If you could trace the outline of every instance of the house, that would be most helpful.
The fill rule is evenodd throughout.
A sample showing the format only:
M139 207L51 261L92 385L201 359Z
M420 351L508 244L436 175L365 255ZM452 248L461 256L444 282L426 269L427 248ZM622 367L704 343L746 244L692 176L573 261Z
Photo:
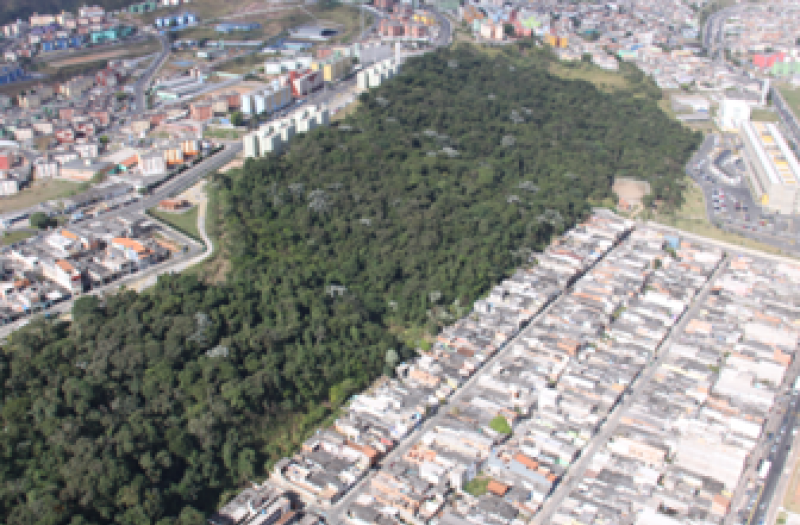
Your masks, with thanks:
M178 211L189 207L190 203L185 199L166 199L159 202L159 208L165 211Z
M64 288L74 295L81 294L84 290L84 273L76 268L73 263L65 259L58 259L56 260L44 260L40 261L39 267L43 275Z
M156 176L165 175L167 172L167 164L163 154L159 152L150 152L148 153L138 153L138 163L141 173L146 176Z

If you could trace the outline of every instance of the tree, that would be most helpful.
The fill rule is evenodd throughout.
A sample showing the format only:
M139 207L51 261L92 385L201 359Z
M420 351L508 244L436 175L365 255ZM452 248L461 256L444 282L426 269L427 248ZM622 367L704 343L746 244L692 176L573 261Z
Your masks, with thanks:
M235 111L231 113L230 117L230 121L233 126L239 127L243 125L244 125L244 118L241 112L237 111Z
M115 97L117 101L123 101L127 99L128 99L128 94L123 91L119 91L115 93Z
M57 223L43 212L36 212L30 215L29 222L31 226L38 229L43 230L55 225Z
M516 36L515 35L515 29L513 25L514 24L507 23L503 25L503 27L505 36L510 37Z
M490 422L489 427L496 432L505 435L511 435L512 431L511 427L505 417L501 415L496 415Z
M547 73L556 59L548 50L507 46L492 58L468 46L417 56L390 82L361 95L358 109L334 127L322 127L291 141L285 154L247 160L242 167L212 176L215 235L225 239L226 272L216 285L189 275L162 275L146 295L124 290L102 299L77 302L72 322L35 320L14 333L0 354L0 450L9 451L0 462L1 513L30 523L157 523L165 525L197 524L246 479L261 477L348 397L412 356L418 339L448 326L531 253L544 250L553 236L586 218L592 203L610 198L614 176L647 180L663 209L681 201L683 167L701 138L666 116L657 106L662 94L653 81L624 64L619 67L630 88L605 94L584 81L565 81ZM65 513L56 520L44 510L58 507ZM48 497L55 490L60 502L52 505Z
M104 146L106 146L110 141L109 137L107 135L103 135L98 138L99 142Z

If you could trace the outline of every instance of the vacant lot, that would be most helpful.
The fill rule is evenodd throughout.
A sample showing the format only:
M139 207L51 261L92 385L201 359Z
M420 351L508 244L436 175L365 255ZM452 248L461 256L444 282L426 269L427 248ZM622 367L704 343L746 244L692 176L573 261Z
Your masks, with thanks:
M49 63L49 66L55 68L59 68L91 62L103 60L108 60L117 58L127 54L129 52L125 49L113 49L81 56L79 56L66 58Z
M550 68L550 73L565 79L572 80L583 80L591 83L601 90L608 92L629 87L629 83L622 74L604 70L594 65L581 62L568 65L564 63L554 63Z
M123 43L113 46L104 47L100 50L78 53L61 58L59 58L47 63L48 68L57 69L96 62L129 57L142 56L160 51L160 44L154 39L150 39L143 42L131 43Z
M73 182L57 180L50 180L48 181L37 181L29 188L23 190L16 195L5 197L0 197L0 210L7 212L19 210L50 200L62 198L75 194L84 188L82 184Z
M650 184L647 182L624 178L619 178L614 181L612 189L615 194L621 199L624 199L630 206L640 205L643 197L650 193Z

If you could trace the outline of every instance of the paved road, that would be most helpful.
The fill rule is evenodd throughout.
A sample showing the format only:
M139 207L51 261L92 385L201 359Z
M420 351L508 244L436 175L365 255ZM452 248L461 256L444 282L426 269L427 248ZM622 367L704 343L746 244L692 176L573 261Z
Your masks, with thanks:
M197 204L198 208L197 225L198 231L202 239L206 249L201 253L193 257L186 257L164 269L164 271L154 273L130 285L130 288L140 292L156 284L158 277L164 273L180 273L191 267L201 263L213 255L214 251L214 245L206 230L206 216L208 200L203 188L203 196Z
M635 382L631 386L629 394L624 394L597 434L592 439L582 452L579 458L570 468L558 486L545 502L540 512L536 514L531 522L532 525L542 525L546 524L564 500L580 481L589 465L594 454L605 447L608 440L616 429L621 417L626 410L641 394L644 388L651 380L656 371L668 355L674 337L682 333L686 324L702 306L710 290L712 284L727 265L727 260L723 259L710 278L694 299L692 305L684 313L679 321L673 327L657 349L657 356L638 376Z
M784 413L776 411L773 415L773 423L768 430L775 435L774 439L765 439L759 451L759 455L754 457L755 466L762 459L770 460L772 464L770 471L764 482L764 486L749 523L756 524L769 522L771 524L775 522L775 513L780 505L783 494L777 489L783 476L784 467L788 466L787 461L793 440L792 431L797 421L797 401L800 396L791 393L789 398L795 400L795 405ZM798 371L798 359L790 367L791 373L787 373L783 391L787 391ZM781 428L785 429L783 433L779 433ZM788 399L783 405L788 405ZM771 519L765 519L771 515Z
M108 212L100 217L108 218L118 215L136 215L143 214L145 210L155 207L163 199L174 196L195 184L198 180L228 163L242 150L242 143L228 144L225 149L186 171L160 187L151 195L129 206ZM126 285L135 280L153 277L153 281L161 274L181 271L203 259L196 259L202 248L201 244L175 231L171 231L172 235L178 237L182 244L189 246L187 252L174 257L167 262L133 274L125 278L91 290L87 295L99 295L116 290L122 285ZM27 316L13 323L0 327L0 338L6 337L15 330L27 324L32 316ZM70 311L73 299L58 304L47 310L48 313L58 314ZM205 258L211 255L213 248L207 235L203 235L206 245Z
M134 90L135 110L128 111L130 115L140 114L147 110L146 92L149 87L154 75L161 67L170 55L171 51L171 46L166 36L159 33L156 35L161 45L161 51L157 57L153 60L139 80L134 84Z
M732 6L716 12L709 16L704 27L703 34L703 44L707 51L710 58L716 58L718 62L725 62L723 46L724 34L723 32L725 23L728 18L738 12L740 8L736 6Z

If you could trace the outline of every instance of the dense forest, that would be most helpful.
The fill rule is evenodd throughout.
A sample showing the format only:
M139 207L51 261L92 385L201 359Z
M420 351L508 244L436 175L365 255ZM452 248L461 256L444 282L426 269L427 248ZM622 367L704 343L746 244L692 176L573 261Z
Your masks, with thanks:
M491 57L470 47L440 51L410 60L399 77L361 96L359 110L338 124L297 138L283 156L248 161L242 169L213 177L222 218L221 244L232 265L226 283L212 286L189 276L164 276L148 294L125 292L101 301L85 297L76 302L71 323L40 319L14 334L0 353L0 521L8 525L49 524L196 525L233 490L263 472L351 394L414 353L404 339L410 326L433 333L506 273L589 212L590 202L607 198L615 175L635 176L650 181L657 198L667 206L679 204L681 168L700 139L658 110L659 90L634 69L625 69L631 89L607 94L582 81L564 81L546 72L553 57L545 50L509 48Z

